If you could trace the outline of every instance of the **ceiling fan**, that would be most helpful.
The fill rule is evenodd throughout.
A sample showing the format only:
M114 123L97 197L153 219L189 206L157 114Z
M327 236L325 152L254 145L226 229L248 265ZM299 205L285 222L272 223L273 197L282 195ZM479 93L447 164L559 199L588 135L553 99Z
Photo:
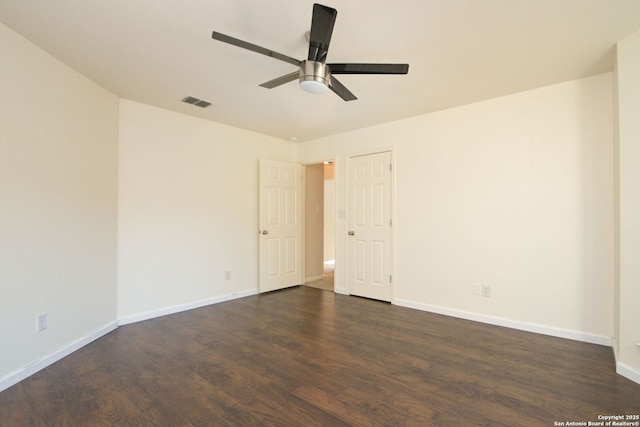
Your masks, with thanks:
M314 93L324 92L329 88L345 101L357 100L356 96L338 81L333 75L346 74L408 74L409 64L334 63L326 64L326 58L338 10L314 3L311 27L309 35L309 49L307 59L302 61L257 45L214 31L212 35L213 39L262 54L297 66L298 70L261 84L260 86L271 89L299 78L299 85L306 91Z

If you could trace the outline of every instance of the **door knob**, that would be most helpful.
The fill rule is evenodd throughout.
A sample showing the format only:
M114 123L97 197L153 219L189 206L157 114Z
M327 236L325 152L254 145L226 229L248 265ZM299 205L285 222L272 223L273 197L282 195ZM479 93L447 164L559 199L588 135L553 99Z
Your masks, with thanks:
M266 235L268 234L268 231L266 230L262 230L261 234Z
M350 236L354 236L355 235L354 231L349 231L348 234Z

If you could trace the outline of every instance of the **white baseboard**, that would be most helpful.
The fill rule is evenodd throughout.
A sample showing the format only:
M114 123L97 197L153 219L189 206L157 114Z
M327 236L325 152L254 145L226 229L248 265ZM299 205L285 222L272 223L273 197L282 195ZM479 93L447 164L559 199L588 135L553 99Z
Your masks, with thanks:
M616 362L616 373L636 383L640 384L640 372L634 368L626 364L621 362Z
M259 294L259 289L249 289L224 295L188 303L164 308L132 315L124 316L119 318L119 324L123 325L142 321L162 316L176 313L193 309L248 296Z
M612 337L603 336L594 334L537 324L513 320L509 319L442 307L406 300L396 299L394 302L396 305L459 318L469 320L530 332L589 343L607 346L612 346Z
M324 275L317 275L319 276L308 277L305 279L305 283L317 280L323 279L324 277Z
M640 371L622 362L619 362L618 352L618 348L614 337L612 346L614 354L614 359L616 363L616 373L630 380L640 384Z
M0 392L5 390L41 370L60 360L70 354L101 337L115 330L118 326L118 322L114 321L87 335L54 352L47 355L7 375L0 379Z

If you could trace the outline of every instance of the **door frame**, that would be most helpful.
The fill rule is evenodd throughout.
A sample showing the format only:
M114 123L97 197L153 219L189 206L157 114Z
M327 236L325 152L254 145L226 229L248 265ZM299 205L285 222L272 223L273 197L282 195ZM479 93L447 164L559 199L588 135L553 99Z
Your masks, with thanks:
M396 298L396 284L395 259L396 249L395 245L396 213L395 194L396 196L396 171L395 150L393 146L365 150L345 153L344 184L343 189L344 203L346 214L344 225L344 231L341 237L343 243L345 255L344 275L345 279L344 288L346 294L350 296L349 281L350 273L349 269L351 264L350 256L348 234L348 220L350 216L349 208L351 203L350 198L350 181L349 174L351 159L354 157L358 157L380 153L389 152L391 165L390 177L391 181L390 186L391 193L390 208L392 224L390 228L390 273L392 278L391 283L391 304L395 304Z
M344 152L336 152L325 156L308 159L299 163L303 166L321 163L328 161L334 161L335 184L336 188L335 195L335 248L334 293L350 295L348 287L349 262L347 229L349 214L347 210L349 205L349 162L351 157L361 156L383 152L390 152L392 165L391 176L391 217L393 221L391 229L390 268L392 277L391 290L391 304L396 304L396 285L397 281L396 268L396 243L395 230L397 226L396 215L396 173L398 169L396 159L395 147L391 145L372 149ZM301 201L303 210L302 219L303 223L302 238L302 259L305 260L306 254L306 238L304 228L306 217L304 209L306 198L305 189L303 184ZM302 269L303 277L306 277L306 267L303 261ZM305 168L302 167L303 179L306 179Z

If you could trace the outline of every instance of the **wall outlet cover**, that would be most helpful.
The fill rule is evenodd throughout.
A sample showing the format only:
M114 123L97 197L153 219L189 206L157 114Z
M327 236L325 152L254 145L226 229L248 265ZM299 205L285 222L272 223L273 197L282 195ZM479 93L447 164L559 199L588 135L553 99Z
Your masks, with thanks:
M491 287L488 285L482 285L482 296L485 297L490 297L491 295Z
M37 319L36 331L39 332L43 331L43 330L47 329L47 313L38 313L36 321Z

